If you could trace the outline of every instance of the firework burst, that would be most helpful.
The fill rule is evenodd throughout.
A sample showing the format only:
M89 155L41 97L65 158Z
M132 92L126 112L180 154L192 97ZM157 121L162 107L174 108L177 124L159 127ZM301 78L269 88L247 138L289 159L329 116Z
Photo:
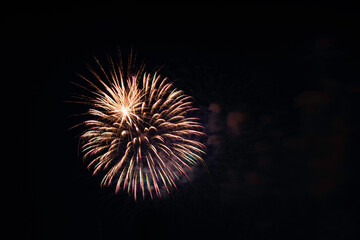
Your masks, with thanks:
M117 65L109 56L108 61L111 67L108 71L104 69L99 60L95 59L99 67L98 74L93 68L88 67L98 84L81 75L90 87L80 86L89 91L90 96L81 96L81 102L91 106L88 112L89 119L83 122L86 129L80 137L81 141L81 149L84 159L88 164L88 168L93 170L93 175L101 171L105 173L100 186L108 186L116 183L116 193L121 190L132 194L136 200L137 196L141 194L143 198L147 195L160 197L165 190L169 193L174 188L181 177L189 179L188 174L191 169L200 163L206 166L201 156L205 153L205 146L197 140L205 134L198 118L191 117L191 112L197 110L193 107L192 98L186 95L180 90L174 88L172 83L156 73L152 74L144 72L144 66L133 74L128 70L125 75L121 62ZM132 65L130 60L128 65Z

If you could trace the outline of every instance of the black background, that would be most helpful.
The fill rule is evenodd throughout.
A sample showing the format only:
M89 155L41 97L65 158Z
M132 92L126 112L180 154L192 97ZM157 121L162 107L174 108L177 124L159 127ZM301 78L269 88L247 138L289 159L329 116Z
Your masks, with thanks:
M138 239L142 238L181 239L210 239L235 237L239 239L355 239L358 235L356 223L358 216L357 179L359 160L358 146L359 128L359 44L358 12L350 6L239 6L232 4L155 4L136 2L128 3L68 5L63 4L14 6L2 13L4 64L11 86L5 91L24 103L14 107L21 131L17 150L19 155L20 180L16 187L21 195L19 206L20 214L16 222L29 239ZM145 59L149 71L162 67L160 71L197 100L208 135L220 138L220 143L208 145L207 161L210 173L198 169L192 182L180 185L178 191L163 199L134 201L125 194L113 195L114 189L99 189L99 177L93 177L79 157L77 131L67 129L80 121L73 114L85 111L85 107L65 102L80 89L69 83L81 81L76 74L86 72L85 63L93 63L92 57L115 51L119 46L125 55L133 48L141 59ZM233 112L238 119L237 134L229 124ZM215 115L208 108L211 103L217 103L222 111ZM218 127L216 131L210 126L214 120Z

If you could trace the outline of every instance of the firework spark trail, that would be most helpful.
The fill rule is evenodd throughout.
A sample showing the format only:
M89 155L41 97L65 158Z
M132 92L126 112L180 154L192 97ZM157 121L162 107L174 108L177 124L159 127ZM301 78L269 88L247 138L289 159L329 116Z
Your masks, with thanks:
M100 84L98 86L85 77L80 75L94 90L81 86L91 92L91 96L81 96L82 102L92 105L88 112L90 118L84 122L87 130L80 136L84 160L91 160L87 167L93 169L93 175L102 170L106 173L101 182L101 186L108 186L116 181L116 192L123 190L133 194L135 201L139 193L144 198L147 193L152 197L156 196L161 197L161 190L163 186L169 194L172 188L176 188L176 183L182 175L188 178L187 173L192 167L200 163L206 166L201 156L205 153L205 146L196 139L204 135L203 126L199 123L199 119L188 116L191 111L198 110L192 106L192 98L186 95L180 90L174 88L172 83L156 74L142 73L143 68L134 74L124 74L120 63L117 67L109 56L108 61L112 67L107 72L95 57L104 79L93 69L89 67L90 71Z

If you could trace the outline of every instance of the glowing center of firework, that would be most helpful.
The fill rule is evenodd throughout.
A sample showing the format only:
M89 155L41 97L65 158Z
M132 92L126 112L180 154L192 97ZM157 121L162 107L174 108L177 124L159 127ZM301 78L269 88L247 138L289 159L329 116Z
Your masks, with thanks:
M121 110L124 116L128 116L129 112L129 111L128 107L124 107L124 105Z

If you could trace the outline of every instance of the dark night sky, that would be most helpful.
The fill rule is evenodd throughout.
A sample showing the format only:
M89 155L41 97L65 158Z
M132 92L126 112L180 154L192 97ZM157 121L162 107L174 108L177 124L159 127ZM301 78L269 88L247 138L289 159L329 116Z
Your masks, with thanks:
M204 6L199 4L144 4L136 2L129 4L55 5L47 6L29 5L2 12L1 24L5 32L3 59L11 84L27 107L20 126L26 127L26 141L20 152L19 167L24 170L17 187L21 195L19 223L29 239L138 239L142 238L181 239L211 239L235 237L240 239L356 239L359 234L355 223L358 218L357 178L359 163L358 142L359 132L359 104L360 94L358 13L354 8L341 6L238 6L229 4ZM206 158L210 172L206 173L201 169L196 170L192 183L181 184L178 190L168 198L135 202L125 194L113 195L114 189L99 189L99 177L94 177L87 171L78 154L77 130L67 130L80 120L69 115L84 111L84 106L66 103L78 90L70 81L79 82L76 73L86 73L85 64L93 62L92 55L99 56L120 47L126 55L132 47L151 71L162 66L161 72L196 99L208 136L208 153Z

